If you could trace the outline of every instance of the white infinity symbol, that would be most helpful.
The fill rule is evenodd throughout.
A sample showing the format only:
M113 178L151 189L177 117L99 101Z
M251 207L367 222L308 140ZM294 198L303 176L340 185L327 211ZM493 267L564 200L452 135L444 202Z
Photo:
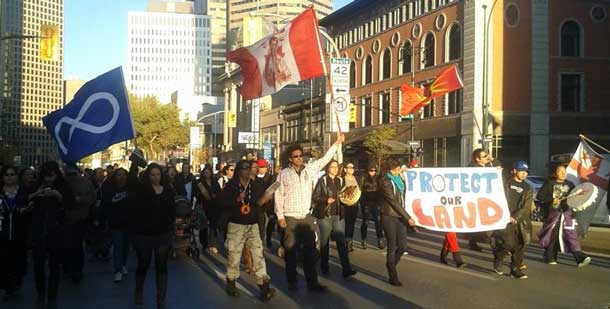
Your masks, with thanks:
M105 133L106 132L113 128L117 121L120 113L120 109L118 101L111 93L105 92L97 92L89 97L83 105L79 113L75 119L66 116L61 118L54 128L55 136L58 142L60 148L65 155L69 151L60 138L59 133L61 128L64 123L70 126L70 129L68 139L68 144L76 128L92 133L97 134ZM99 100L105 100L109 102L113 110L113 114L111 120L103 126L96 126L89 124L80 121L92 104Z

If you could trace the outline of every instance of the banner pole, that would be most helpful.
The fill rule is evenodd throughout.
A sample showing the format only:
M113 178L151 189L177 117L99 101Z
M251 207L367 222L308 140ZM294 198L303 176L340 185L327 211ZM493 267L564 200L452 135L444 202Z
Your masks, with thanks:
M610 154L610 150L604 147L599 144L588 138L584 135L583 134L579 134L579 137L584 140L589 142L594 145L603 150L607 153Z

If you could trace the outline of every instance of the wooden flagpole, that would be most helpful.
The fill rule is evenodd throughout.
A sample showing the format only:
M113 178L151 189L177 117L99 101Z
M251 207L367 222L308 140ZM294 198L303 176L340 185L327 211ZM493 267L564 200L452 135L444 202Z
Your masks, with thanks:
M587 141L592 144L603 150L607 153L610 154L610 150L604 147L582 134L579 134L579 137L584 140Z

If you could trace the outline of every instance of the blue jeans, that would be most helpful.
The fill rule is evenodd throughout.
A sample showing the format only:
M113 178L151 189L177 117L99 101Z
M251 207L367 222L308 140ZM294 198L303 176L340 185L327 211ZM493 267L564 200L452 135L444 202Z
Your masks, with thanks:
M129 250L129 241L128 232L121 230L112 230L113 254L114 273L121 271L122 267L126 266Z
M343 273L347 274L352 271L347 250L347 246L345 238L345 221L338 216L332 216L317 220L320 232L320 244L321 266L322 271L326 273L329 269L329 244L331 232L334 233L334 237L342 266Z

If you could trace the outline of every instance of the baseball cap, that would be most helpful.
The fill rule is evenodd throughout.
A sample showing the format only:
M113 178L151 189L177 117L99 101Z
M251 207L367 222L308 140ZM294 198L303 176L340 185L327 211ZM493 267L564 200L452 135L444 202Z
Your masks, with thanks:
M260 167L268 167L268 161L264 159L258 159L256 162L259 168Z
M529 166L526 161L520 160L521 161L517 161L513 166L514 169L518 171L527 171L529 170Z

